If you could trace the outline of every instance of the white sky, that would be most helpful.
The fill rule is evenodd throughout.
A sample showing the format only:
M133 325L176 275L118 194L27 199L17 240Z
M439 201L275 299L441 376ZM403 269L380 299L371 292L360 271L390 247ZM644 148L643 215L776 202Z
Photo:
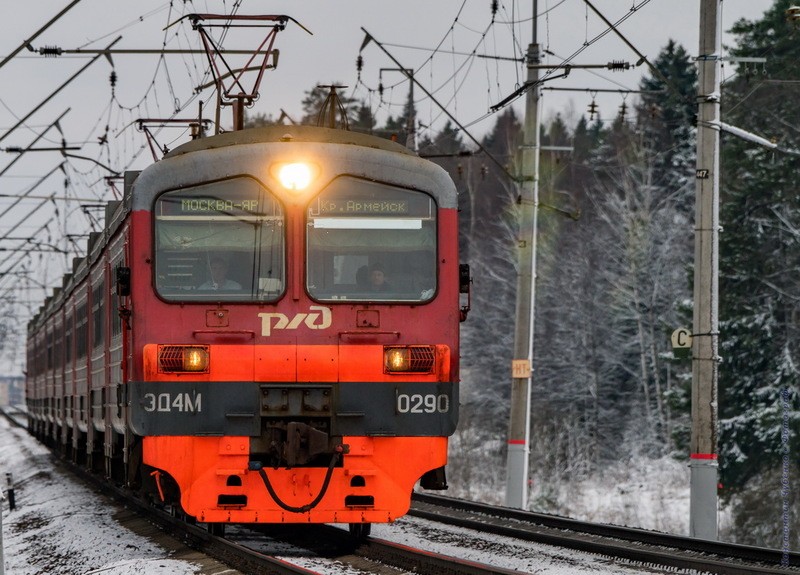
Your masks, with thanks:
M277 70L267 72L261 86L261 97L251 112L279 115L282 108L293 118L301 117L303 94L317 83L341 82L350 87L344 92L370 103L382 124L388 114L399 115L408 93L408 83L376 45L366 46L360 84L355 64L366 29L392 53L464 125L479 139L495 124L488 108L511 94L526 77L521 63L467 56L471 53L517 58L532 40L532 2L497 1L500 7L493 25L489 0L407 0L399 3L382 0L309 0L289 2L243 0L238 14L287 14L312 31L311 36L292 22L278 35L274 46L281 51ZM114 69L118 78L113 102L109 82L111 65L102 57L12 133L6 132L88 61L86 54L46 58L24 50L0 69L0 148L29 146L35 135L70 107L60 125L68 144L83 146L70 153L88 157L119 170L141 169L153 161L142 134L132 125L138 118L196 117L199 101L214 102L210 88L195 96L194 88L204 82L205 61L203 56L166 56L161 63L155 55L113 55ZM35 48L55 45L64 49L101 49L121 34L115 49L197 48L200 36L186 23L162 30L186 13L230 13L234 1L174 2L172 8L167 0L82 0L30 44ZM614 32L592 42L608 28L582 0L539 0L538 41L551 54L544 63L556 65L589 43L572 64L604 64L615 59L635 63L638 58ZM611 23L629 15L618 30L652 61L672 37L694 55L698 46L699 0L592 0ZM543 102L545 120L561 110L571 125L584 113L592 97L588 89L636 89L645 65L626 72L573 70L568 78L547 82L546 87L581 88L581 92L544 91ZM37 241L69 246L59 235L88 232L88 224L76 203L50 202L31 215L34 199L10 209L11 198L0 196L0 238L11 225L22 222L11 237L27 237L49 220L60 222L60 232L53 227ZM0 1L0 62L68 4L69 0L37 0L27 3ZM27 153L0 178L0 194L21 194L63 160L57 152ZM112 199L102 180L107 172L92 162L71 157L67 164L71 197ZM39 283L57 286L73 255L40 255L23 263ZM727 30L740 16L756 20L772 3L767 0L726 0L722 2L722 29ZM419 123L440 130L447 118L419 89L414 89ZM223 44L227 48L253 49L264 38L260 30L231 29ZM603 119L614 119L623 100L620 94L596 94ZM31 194L64 194L63 174L58 170ZM9 289L1 274L20 267L9 268L14 253L3 250L11 245L0 240L0 298ZM186 131L170 127L159 134L158 143L172 148L187 140ZM0 373L21 371L21 353L10 360L0 352ZM31 291L19 300L35 311L43 293ZM62 137L53 129L36 146L58 146ZM0 172L17 156L0 152ZM230 127L230 110L224 109L221 124ZM242 56L230 58L233 67L245 64ZM28 320L29 309L20 313L20 326ZM385 89L382 100L376 91L382 78ZM98 144L108 125L107 146ZM212 107L206 106L203 117L214 118ZM521 116L524 98L513 103Z

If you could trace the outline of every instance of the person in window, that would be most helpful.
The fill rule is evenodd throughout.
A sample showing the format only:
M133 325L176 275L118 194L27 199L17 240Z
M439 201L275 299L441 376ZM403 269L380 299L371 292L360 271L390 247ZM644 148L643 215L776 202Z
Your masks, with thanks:
M390 285L387 279L383 266L379 263L376 263L369 267L369 273L370 289L373 291L379 291L381 292L390 290Z
M200 285L198 289L203 290L219 290L226 291L242 289L241 284L233 280L227 278L228 266L227 262L222 257L213 257L209 264L211 279Z

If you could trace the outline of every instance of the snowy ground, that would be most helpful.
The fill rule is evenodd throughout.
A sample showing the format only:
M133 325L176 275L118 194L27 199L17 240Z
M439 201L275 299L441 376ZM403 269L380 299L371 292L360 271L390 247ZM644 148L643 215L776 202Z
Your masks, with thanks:
M547 512L591 522L615 524L683 535L689 535L689 464L668 457L655 460L644 460L637 462L628 462L607 468L601 476L578 481L545 490L541 486L533 491L534 506L539 502ZM549 505L542 502L548 499Z
M6 418L0 418L0 476L5 484L5 473L12 473L15 487L16 511L9 511L7 501L3 503L2 522L2 547L6 575L95 575L188 575L198 573L199 567L187 561L170 557L170 552L156 546L143 537L122 528L116 521L107 501L66 477L62 471L53 467L49 452L32 440L25 431L11 427Z

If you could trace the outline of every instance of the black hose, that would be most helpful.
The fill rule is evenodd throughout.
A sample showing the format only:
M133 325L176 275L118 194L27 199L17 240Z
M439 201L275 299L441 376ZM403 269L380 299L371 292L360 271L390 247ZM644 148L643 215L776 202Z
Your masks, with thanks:
M279 497L272 486L270 481L266 473L263 468L259 469L259 473L265 485L267 490L274 501L278 506L287 511L295 513L303 513L312 509L318 505L326 493L332 476L333 470L340 457L340 452L335 452L331 458L322 487L316 498L311 502L305 505L298 507L291 506L283 502Z

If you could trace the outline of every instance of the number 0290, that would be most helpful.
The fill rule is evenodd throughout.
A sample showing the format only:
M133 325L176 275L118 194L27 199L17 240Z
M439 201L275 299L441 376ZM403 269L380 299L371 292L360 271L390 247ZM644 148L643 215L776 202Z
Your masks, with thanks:
M397 411L401 413L448 413L450 401L448 394L411 394L397 394Z

